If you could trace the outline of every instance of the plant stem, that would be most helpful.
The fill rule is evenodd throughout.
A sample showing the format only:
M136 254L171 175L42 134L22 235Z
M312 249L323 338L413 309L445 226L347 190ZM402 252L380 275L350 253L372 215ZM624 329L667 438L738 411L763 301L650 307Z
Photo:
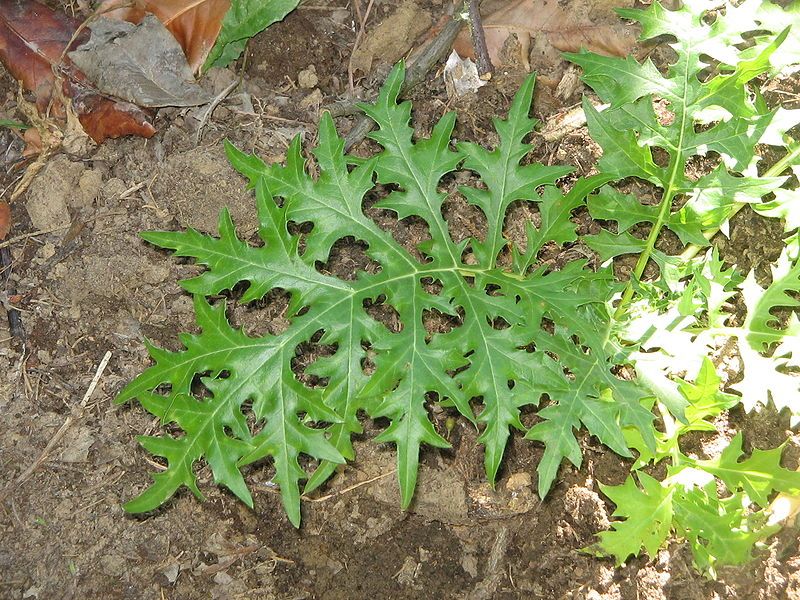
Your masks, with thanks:
M624 291L621 300L614 313L614 319L618 320L623 316L628 305L633 296L634 291L632 282L640 280L649 259L654 249L658 237L670 213L671 205L675 194L673 182L676 177L672 176L661 201L660 210L657 219L653 226L647 239L645 248L639 256L637 262ZM673 174L677 168L677 165L673 165Z
M667 437L677 439L677 426L672 416L667 408L660 402L656 402L656 405L661 416L664 426L664 430ZM680 459L679 447L676 445L670 449L671 457L674 465L677 465Z

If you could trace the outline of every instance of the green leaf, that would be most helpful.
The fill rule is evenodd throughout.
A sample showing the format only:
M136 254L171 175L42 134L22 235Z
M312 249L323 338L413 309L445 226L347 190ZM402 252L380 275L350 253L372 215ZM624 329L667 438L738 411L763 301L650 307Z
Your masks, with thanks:
M774 53L771 57L772 68L771 73L777 75L796 64L800 63L800 5L793 3L783 7L776 3L763 1L750 0L747 4L751 11L755 6L756 18L763 29L769 31L777 31L785 27L789 29L787 37L779 52ZM757 53L759 48L770 43L769 36L759 36L752 48L744 51L743 55L753 54Z
M717 565L740 565L751 559L753 550L757 543L776 532L779 526L765 526L763 513L748 513L745 496L739 492L725 498L720 498L717 493L715 481L711 481L704 487L677 488L674 498L675 529L689 542L693 554L695 565L713 576Z
M643 547L649 555L654 556L670 534L673 520L673 488L665 486L652 477L640 471L637 475L641 488L630 475L624 484L619 486L600 486L602 491L617 507L612 516L623 518L612 522L612 529L598 534L599 542L594 546L587 549L599 554L613 556L617 565L621 565L631 556L638 556Z
M241 55L248 40L274 23L281 20L298 6L300 0L232 0L230 8L224 17L220 33L205 63L205 69L212 67L223 67L227 66Z
M546 244L569 244L577 238L571 212L582 204L584 196L610 180L606 175L578 181L565 196L553 184L570 169L525 163L531 146L523 141L536 125L529 113L535 80L528 78L513 101L507 119L494 121L501 143L491 151L469 143L450 144L456 115L448 114L435 124L429 138L413 140L409 103L396 100L405 75L402 64L392 71L375 104L362 107L379 127L371 136L383 149L371 159L355 161L343 154L343 144L329 116L323 117L314 154L318 176L308 174L299 138L291 143L285 165L268 165L227 145L230 160L255 186L261 245L253 246L238 238L227 211L222 212L218 239L194 231L145 233L145 240L196 260L206 270L181 284L195 295L200 336L182 336L184 351L150 350L156 363L122 391L121 402L135 397L166 421L175 421L185 436L156 438L169 447L167 476L132 506L138 510L151 509L184 485L198 493L191 466L202 458L210 463L217 479L244 497L240 467L265 458L272 459L287 512L295 525L300 517L298 480L308 478L307 491L322 485L344 459L353 459L352 435L360 432L359 412L390 421L375 441L395 444L402 507L413 501L421 446L448 447L427 413L432 401L447 402L480 427L487 477L494 484L512 428L524 431L520 410L549 398L528 438L545 443L545 457L539 467L541 496L548 493L563 459L581 463L574 431L583 427L616 452L629 456L622 427L639 428L645 444L656 445L652 413L640 404L647 390L614 374L626 354L609 341L610 316L604 304L615 290L608 271L591 272L583 259L565 263L557 272L536 264L537 251ZM277 288L289 293L288 328L278 335L252 338L228 325L222 304L212 308L206 298L244 286L240 302L254 302ZM462 165L481 179L482 185L459 190L486 217L486 236L455 243L442 213L442 178ZM377 191L384 195L377 205L403 218L414 216L427 224L431 239L418 244L421 261L363 212L364 196ZM362 241L380 270L345 280L319 272L318 263L327 261L334 245L344 237ZM535 203L543 217L539 227L530 229L526 251L507 254L505 222L510 204L520 201ZM298 347L313 340L334 350L304 370L323 379L316 389L302 385L291 365ZM383 302L395 310L400 327L393 332L369 315L366 303ZM453 328L440 334L425 327L426 314L435 311L454 320ZM202 405L198 426L172 408ZM321 461L311 477L299 466L302 453ZM289 232L288 223L309 222L314 226L302 238ZM249 424L245 414L251 403L256 425ZM424 285L435 281L442 290L433 294ZM198 377L210 396L198 395ZM228 445L226 452L214 454L221 440ZM368 357L375 370L368 374L363 365ZM469 248L475 260L463 260Z
M576 226L571 220L572 211L583 204L585 196L598 187L611 180L613 176L606 174L599 174L583 179L579 179L566 195L562 195L552 188L544 188L541 201L538 206L541 223L537 229L530 221L526 225L527 243L524 251L515 247L513 257L514 268L517 273L524 274L536 260L539 252L547 242L552 241L563 244L577 239Z
M742 285L742 294L748 310L746 319L741 331L739 348L744 368L744 378L732 387L742 394L742 402L746 410L766 405L771 399L777 409L789 408L794 423L800 415L800 379L787 371L786 368L800 366L800 322L794 309L800 305L796 296L800 288L800 261L790 259L791 247L786 247L773 270L773 283L765 290L757 284L752 272ZM772 311L778 308L790 309L784 326ZM761 352L774 348L771 357L762 356Z
M639 486L631 476L620 486L601 486L601 491L618 506L612 515L623 519L611 522L612 530L598 533L598 541L585 550L601 556L613 556L619 565L632 556L638 556L643 547L650 557L654 557L672 531L680 538L687 540L698 568L714 576L716 566L741 564L750 559L755 546L778 529L768 524L765 512L749 510L751 501L764 508L767 504L769 494L777 490L797 495L800 484L800 473L781 468L779 463L783 447L767 451L755 450L750 458L740 462L742 439L739 433L717 459L701 461L692 460L677 452L673 452L674 461L665 480L660 482L643 472L637 472ZM728 490L720 490L715 477L719 478Z
M628 230L634 225L642 222L653 223L657 220L658 212L658 207L651 205L643 205L634 195L621 193L611 186L605 186L596 193L587 198L587 205L591 215L595 219L617 221L620 234Z
M727 3L721 8L696 0L670 12L654 1L646 10L621 10L619 14L642 23L642 40L670 34L676 59L663 75L649 60L640 65L632 58L601 57L584 51L566 56L584 69L584 80L611 107L600 113L585 100L584 108L591 137L602 146L603 154L598 168L618 178L638 177L663 189L659 205L643 204L630 197L614 197L609 194L589 202L592 213L612 220L612 207L619 208L619 236L637 222L651 222L654 231L635 270L630 286L635 287L648 259L654 257L655 240L662 227L669 227L687 244L707 245L708 232L715 232L745 203L755 204L785 183L782 177L755 177L758 143L779 144L794 119L781 109L771 110L751 91L750 82L760 75L773 71L773 57L781 53L789 38L789 31L770 8L768 20L761 15L757 0L735 7ZM590 244L602 251L603 259L626 253L630 238L595 237ZM718 155L719 167L698 179L687 177L686 168L693 156L710 156ZM743 44L747 33L764 30L766 22L774 35L757 44L757 51L741 51L735 45ZM715 74L711 58L723 63ZM769 206L782 216L786 209ZM716 9L714 19L708 19L707 12ZM682 208L673 213L673 203ZM604 212L600 204L609 203Z
M614 257L627 254L639 254L646 248L646 241L636 237L627 231L619 234L614 234L606 230L602 230L599 234L584 237L584 242L593 250L598 253L601 261L604 262Z
M670 457L680 456L680 437L689 432L696 431L716 431L715 424L708 420L739 403L740 397L720 391L720 379L710 359L704 357L701 367L693 383L680 379L676 383L665 377L655 377L637 360L641 376L652 385L650 386L658 396L659 402L667 406L672 414L678 418L678 422L656 433L655 452L650 444L646 443L637 428L626 428L624 433L628 446L637 449L639 456L633 468L638 469L650 463L654 464ZM677 394L678 399L672 399Z
M750 499L761 507L767 507L770 493L777 491L792 495L800 495L800 472L782 468L780 464L783 446L769 450L754 449L750 457L740 461L743 454L742 447L742 434L738 433L718 458L704 461L697 461L697 466L721 479L730 490L741 489L745 491Z
M583 106L591 136L603 149L603 155L598 164L601 170L620 179L631 176L638 177L656 184L665 181L668 177L664 170L655 164L650 149L639 145L638 137L634 129L620 129L615 120L618 112L614 109L609 109L601 113L596 110L588 99L584 98Z
M599 351L585 352L575 346L562 330L557 330L553 336L539 338L536 344L559 358L560 365L569 365L573 379L562 376L559 381L547 382L547 393L560 401L541 409L538 414L544 420L529 430L525 437L543 442L546 449L537 469L539 474L539 494L543 497L548 491L564 457L577 467L581 466L581 455L573 430L584 426L603 443L622 456L631 456L622 430L625 426L639 430L647 447L655 448L653 414L639 403L645 395L641 387L614 377L608 370L609 358Z
M170 353L150 346L150 355L157 363L124 388L117 399L119 403L137 397L145 408L166 423L175 423L185 432L183 437L144 438L140 440L145 448L169 461L167 470L155 476L155 484L141 496L125 506L134 513L153 510L169 498L183 484L199 496L192 467L202 456L211 468L216 481L225 485L251 507L252 501L238 466L252 461L252 456L269 455L273 458L285 507L293 523L299 523L298 482L302 472L297 462L298 455L302 452L318 458L342 462L341 455L324 439L323 432L304 425L299 416L302 412L317 420L338 421L338 416L319 401L293 377L283 379L287 385L276 385L291 359L296 345L290 335L256 339L230 327L225 316L225 304L213 307L201 296L195 296L195 311L202 334L181 336L185 350ZM245 402L252 402L252 411L259 425L256 435L251 434L243 407ZM198 377L210 397L200 398L193 395L193 384ZM162 384L170 387L166 395L152 392ZM229 361L233 354L238 360Z
M19 122L9 119L0 119L0 128L4 128L24 130L30 127L24 123Z
M767 178L763 177L733 177L723 168L719 168L700 178L691 190L685 190L689 199L681 209L671 215L668 226L680 237L682 242L703 245L708 243L703 235L704 231L718 229L731 213L731 209L738 204L757 202L764 196L780 187L786 180L782 177Z
M789 324L785 327L781 326L779 319L772 311L780 307L791 309L800 306L800 301L797 296L800 292L800 260L793 261L788 257L788 252L784 252L772 270L772 282L764 291L755 282L752 273L745 282L744 296L748 309L747 317L744 328L747 332L747 341L754 350L765 351L772 344L783 341L796 342L793 338L800 336L800 326L796 313L790 311Z
M724 327L731 314L725 312L725 304L735 295L744 279L738 271L732 267L726 269L716 247L713 247L699 269L695 269L695 275L692 282L702 297L702 303L705 309L705 318L708 324L709 328Z
M717 373L713 363L706 356L694 383L681 381L678 387L689 403L685 412L687 423L679 425L676 436L691 431L716 431L715 424L707 420L710 417L715 417L739 403L739 397L719 391L721 380Z
M754 83L756 78L796 64L798 7L784 10L766 1L747 0L739 5L688 0L676 11L667 11L656 1L645 10L620 10L621 15L641 22L643 39L668 36L676 59L662 72L651 63L579 53L568 56L584 68L584 79L610 107L600 113L585 104L589 132L604 150L599 169L621 178L636 177L655 185L657 204L605 189L587 201L592 218L617 222L617 234L606 231L582 239L605 260L624 254L639 253L639 258L616 314L628 320L611 329L640 351L628 356L642 381L656 396L640 403L657 408L662 417L654 449L634 426L623 427L626 444L639 452L634 469L667 459L667 476L661 483L642 472L621 486L601 488L617 506L611 532L603 532L591 551L623 561L645 549L652 557L672 531L690 544L696 566L713 576L718 565L745 563L759 543L777 529L767 525L766 505L772 492L797 493L800 474L780 467L782 448L755 451L743 460L741 435L737 435L719 457L698 461L681 452L681 437L688 432L716 432L714 418L741 401L746 410L772 400L777 408L790 407L795 422L800 414L800 381L792 371L800 365L800 324L795 314L800 290L797 268L798 247L792 191L785 189L787 168L795 169L800 149L787 135L800 116L781 109L772 110ZM687 262L683 256L668 256L655 249L663 226L673 230L683 243L703 246L745 204L766 215L784 219L787 244L767 291L724 265L716 251ZM734 386L742 398L719 391L721 381L707 353L732 337L738 339L745 379ZM759 146L785 146L787 151L774 166L759 174ZM748 311L744 327L730 327L733 314L727 305L741 288ZM660 281L641 281L650 258L661 268ZM651 227L647 240L637 240L629 231L638 224Z

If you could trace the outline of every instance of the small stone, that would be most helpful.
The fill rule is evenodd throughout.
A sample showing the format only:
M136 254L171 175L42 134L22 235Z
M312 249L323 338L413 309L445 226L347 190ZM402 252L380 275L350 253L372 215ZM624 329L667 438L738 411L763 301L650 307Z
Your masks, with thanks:
M128 188L124 181L118 178L110 178L103 186L101 192L102 197L106 200L115 199L119 199L121 196Z
M90 449L95 440L90 428L80 428L76 431L70 431L67 435L67 446L61 455L60 460L65 463L81 463L87 460Z
M65 156L60 155L53 158L45 167L40 175L33 181L27 195L26 208L32 223L36 229L45 230L61 227L68 227L71 220L68 206L84 167L79 163L73 163Z
M48 203L46 196L37 194L35 196L31 196L25 204L25 208L28 212L31 222L36 229L46 230L61 227L68 228L70 220L69 210L63 196L57 195L52 197Z
M298 85L304 89L311 89L316 87L319 82L315 66L311 64L309 67L299 72L298 77Z
M478 573L478 560L474 554L463 554L461 557L461 567L469 576L473 578L477 577Z
M72 206L77 208L86 207L90 207L96 199L100 196L103 185L103 178L100 170L88 169L81 174L78 184L79 192L72 196Z
M50 258L55 255L56 251L54 244L50 242L46 242L39 250L38 254L41 259L46 260Z

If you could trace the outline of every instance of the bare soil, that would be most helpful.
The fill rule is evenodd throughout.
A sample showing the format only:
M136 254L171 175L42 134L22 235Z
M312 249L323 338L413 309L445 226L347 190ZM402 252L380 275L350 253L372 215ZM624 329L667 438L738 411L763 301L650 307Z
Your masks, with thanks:
M36 460L67 417L74 420L65 437L25 483L13 487L0 506L0 598L76 599L247 598L293 599L412 598L507 599L519 598L628 599L800 598L800 549L796 529L784 529L750 565L722 570L716 582L695 573L687 546L674 542L655 559L637 558L621 568L581 552L608 523L613 508L600 493L599 484L620 484L630 466L589 436L580 437L585 459L580 470L563 465L557 485L543 502L535 495L535 471L542 448L514 436L496 490L486 485L474 427L460 419L449 433L452 450L424 449L416 502L408 512L399 510L393 448L371 443L383 424L368 422L357 444L358 457L303 507L303 526L296 531L284 516L267 464L246 472L256 500L253 511L214 484L206 467L198 474L206 502L199 502L185 490L156 513L138 518L124 513L120 505L143 490L156 467L135 436L158 431L160 425L136 404L114 405L118 390L150 364L143 339L175 350L179 331L194 331L191 299L176 283L198 269L146 244L138 236L140 230L194 228L213 233L221 207L228 206L241 233L247 237L257 226L251 193L226 160L221 143L224 138L271 161L281 160L293 135L313 141L319 99L330 102L347 89L347 64L354 38L350 4L337 0L304 6L251 42L241 87L216 109L195 146L200 110L161 110L157 120L158 134L151 140L132 138L107 142L88 157L59 155L50 160L25 197L13 205L13 235L70 224L74 226L13 243L11 280L26 332L24 345L10 338L5 328L9 296L0 288L0 491ZM412 94L416 130L424 135L447 109L460 112L455 136L492 146L497 141L490 119L505 112L524 72L508 67L474 97L449 103L441 78L433 75ZM773 225L742 210L723 245L725 260L764 271L781 247ZM760 447L775 447L791 435L787 465L797 466L796 440L786 419L768 411L750 416L734 410L728 419ZM599 153L583 128L554 143L539 141L532 160L575 165L578 174L588 174ZM281 331L286 298L276 294L257 309L237 308L230 317L253 332ZM470 207L453 194L445 212L455 237L469 235L482 224ZM343 278L369 266L356 244L339 246L326 268ZM427 233L419 223L397 220L383 211L370 213L410 249ZM0 129L5 190L19 175L20 141ZM540 84L533 112L543 121L566 105L549 87ZM84 412L77 408L105 351L113 356ZM4 72L0 76L0 110L13 116L16 86ZM217 93L237 76L238 67L210 73L202 84ZM419 2L434 22L443 14L443 1ZM297 77L313 65L319 83L301 88ZM509 223L510 236L520 220L532 217L529 208L520 205ZM376 2L375 23L391 10L392 2ZM375 91L367 77L357 85L364 95ZM600 227L585 215L577 215L583 228ZM353 118L342 118L337 125L346 132ZM365 141L355 152L369 153L371 143ZM435 414L443 429L448 413ZM578 101L580 87L565 103Z

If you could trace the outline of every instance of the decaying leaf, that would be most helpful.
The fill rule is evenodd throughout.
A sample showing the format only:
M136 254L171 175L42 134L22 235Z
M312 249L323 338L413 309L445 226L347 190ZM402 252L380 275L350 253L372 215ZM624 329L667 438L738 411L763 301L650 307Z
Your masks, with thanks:
M35 1L0 2L0 60L12 76L36 95L38 107L44 110L50 101L53 91L53 79L52 64L58 64L62 53L81 23L61 12L55 12ZM87 34L79 34L72 45L73 49L88 38ZM60 110L60 106L53 109Z
M446 62L444 70L444 78L445 84L449 98L462 96L467 94L476 92L479 88L487 84L487 80L482 80L479 75L476 64L469 58L463 59L454 51L452 51Z
M635 32L628 26L620 23L612 10L619 2L610 3L606 0L572 0L565 4L551 0L516 0L510 3L504 0L495 0L484 3L482 13L486 15L483 22L487 46L492 62L497 65L503 64L502 50L511 34L516 35L520 45L521 61L526 68L531 69L528 60L532 37L543 34L549 45L560 51L575 52L583 48L607 56L624 56L629 54L635 42ZM454 43L454 49L462 56L474 58L474 49L468 29L464 29Z
M100 143L107 138L128 135L152 136L155 131L147 116L139 107L104 96L95 89L80 70L66 57L61 58L67 46L75 36L70 48L74 48L88 40L88 31L75 35L80 23L76 20L32 0L16 0L12 2L0 2L0 60L12 76L34 93L39 111L61 119L65 116L64 99L69 99L84 130L95 142Z
M70 58L102 92L121 98L143 107L184 106L194 106L210 102L212 98L196 83L182 50L172 35L154 15L148 15L137 25L122 21L101 18L90 25L92 38L78 49L69 53Z
M407 0L398 6L392 14L382 21L380 25L369 31L360 45L353 51L352 62L353 69L365 73L369 73L375 60L388 64L392 64L404 56L418 36L427 31L431 24L431 17L418 6L414 0Z
M213 47L222 27L223 18L231 6L230 0L132 0L105 0L99 9L105 16L131 22L137 24L143 20L147 13L153 13L173 35L183 49L189 64L193 72L198 72L201 68Z

